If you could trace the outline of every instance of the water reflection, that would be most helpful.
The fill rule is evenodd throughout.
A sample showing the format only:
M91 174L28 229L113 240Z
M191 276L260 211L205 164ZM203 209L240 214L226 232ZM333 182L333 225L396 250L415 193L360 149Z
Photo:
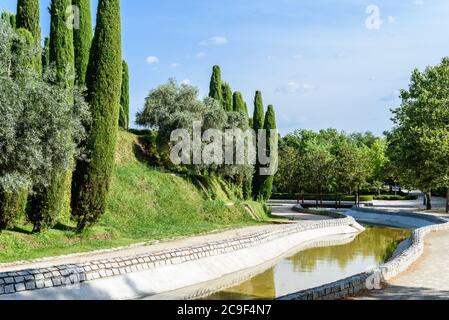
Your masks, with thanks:
M272 299L295 292L315 287L360 273L371 267L377 266L388 260L394 252L398 244L410 236L410 231L390 228L366 226L367 230L359 235L350 243L344 245L311 249L300 252L293 256L282 260L274 267L241 284L215 294L207 298L211 300L241 300Z

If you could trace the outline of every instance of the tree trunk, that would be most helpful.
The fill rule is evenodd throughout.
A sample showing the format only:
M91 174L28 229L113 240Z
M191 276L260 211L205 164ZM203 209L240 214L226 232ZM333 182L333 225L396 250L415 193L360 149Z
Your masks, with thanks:
M447 189L446 204L446 213L449 213L449 188Z
M426 195L427 201L426 206L426 210L432 210L431 194L431 191L429 191Z

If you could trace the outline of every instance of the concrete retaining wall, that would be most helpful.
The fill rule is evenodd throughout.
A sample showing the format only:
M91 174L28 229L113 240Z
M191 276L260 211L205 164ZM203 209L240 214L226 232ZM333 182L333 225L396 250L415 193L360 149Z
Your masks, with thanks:
M426 215L419 215L408 213L400 213L384 212L368 209L356 210L360 213L371 214L377 214L387 219L392 216L405 219L410 223L410 219L421 218L428 222L431 221L438 224L428 225L415 230L408 242L409 246L401 253L397 254L393 259L379 267L367 272L356 275L330 284L292 294L279 298L279 300L336 300L351 296L365 290L373 289L373 285L381 283L385 283L407 270L421 257L424 252L425 238L429 233L446 230L449 230L449 223L445 220L439 218ZM382 218L377 220L381 222Z
M305 242L331 235L357 233L364 229L351 216L339 219L318 221L312 223L281 226L273 231L265 231L242 237L144 255L95 261L73 265L64 265L47 268L0 273L0 300L23 299L131 299L154 295L175 290L220 278L228 274L255 267L275 258Z

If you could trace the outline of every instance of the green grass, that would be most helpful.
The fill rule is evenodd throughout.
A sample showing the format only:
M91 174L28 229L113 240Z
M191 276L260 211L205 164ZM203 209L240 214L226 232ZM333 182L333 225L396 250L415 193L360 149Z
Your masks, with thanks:
M117 247L143 242L187 236L235 227L251 225L264 222L269 218L262 204L255 202L241 203L233 197L231 188L219 179L212 179L213 193L217 195L213 200L209 199L191 183L186 179L158 171L139 161L140 157L136 156L135 135L120 131L116 156L116 163L106 211L98 224L81 234L77 234L73 231L74 223L70 221L69 214L66 210L60 218L57 226L40 234L31 234L32 226L26 223L22 216L18 221L14 230L9 230L0 234L0 262L8 262L31 259ZM244 204L250 205L260 221L254 221L245 209ZM234 206L229 206L229 202L233 202Z

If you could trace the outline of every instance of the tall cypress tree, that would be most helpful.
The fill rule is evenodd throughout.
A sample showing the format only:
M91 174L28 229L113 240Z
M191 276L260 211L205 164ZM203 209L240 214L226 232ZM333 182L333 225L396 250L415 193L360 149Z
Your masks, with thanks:
M70 89L74 87L74 82L73 77L68 77L69 73L74 71L74 61L73 32L71 28L67 28L66 21L66 10L71 4L71 0L52 0L50 10L51 18L49 51L49 59L51 64L55 64L57 81L63 81L65 86ZM41 229L52 225L57 217L62 211L64 207L65 200L64 195L70 190L68 184L70 177L65 171L60 172L55 172L48 186L34 186L34 194L29 198L28 217L34 224L34 231L38 233ZM73 104L73 100L67 102Z
M42 52L42 66L44 70L49 67L50 63L50 49L49 44L50 46L50 41L49 37L45 37L44 42L44 46Z
M129 123L129 70L128 65L125 60L124 62L123 60L122 67L122 79L121 90L120 107L119 126L123 129L128 131Z
M220 66L216 65L213 67L213 71L210 84L210 88L209 97L210 97L220 102L221 106L223 104L222 83Z
M39 0L18 0L17 4L16 25L17 29L22 28L28 30L33 36L35 42L37 46L40 46L41 35L40 22L40 15Z
M259 130L264 128L264 109L262 97L262 93L258 90L255 96L254 105L253 128L257 135ZM255 169L256 170L254 174L252 186L253 188L253 195L256 200L260 193L261 185L263 181L260 175L260 164L257 158ZM259 151L257 147L257 151L256 155L258 155Z
M232 112L233 110L233 97L232 90L229 84L227 83L223 83L222 86L222 95L223 103L222 103L224 110L228 112Z
M276 123L275 111L272 105L269 105L265 116L264 127L266 131L267 139L266 154L272 161L276 157L271 157L272 147L270 143L271 131L277 128ZM261 199L265 201L269 200L272 194L273 183L274 177L272 174L267 176L261 176L260 179L261 183L259 193L257 198ZM277 143L277 138L276 136L275 141L271 141L271 143ZM274 163L270 163L271 166L278 166Z
M10 14L9 17L10 24L13 29L16 29L16 24L17 26L16 19L16 15L14 14Z
M246 104L241 93L239 92L234 92L233 97L233 111L238 112L242 112L248 115L247 105Z
M77 228L79 232L91 224L96 222L105 211L106 199L109 189L114 161L114 157L117 138L122 70L121 41L120 0L98 0L97 23L91 49L86 79L87 91L87 100L90 105L93 119L87 140L85 144L89 157L89 161L78 161L73 177L72 192L72 216L78 223Z
M54 63L56 69L58 80L66 79L67 72L75 72L75 64L73 40L73 30L66 25L66 13L67 7L71 6L71 0L52 0L50 10L51 17L50 36L49 51L50 63ZM68 80L67 85L73 88L74 84L74 80Z
M14 29L16 29L16 15L12 13L9 13L5 11L2 11L1 18L1 19L10 24L10 26Z
M40 13L39 0L18 0L17 5L17 10L15 20L16 28L19 29L21 28L27 30L32 34L36 48L39 49L41 48L41 44ZM41 73L42 67L41 62L41 58L40 54L36 57L35 62L36 70ZM10 23L14 23L13 21Z
M86 74L89 57L90 49L92 41L92 18L91 11L90 0L72 0L74 6L79 7L79 24L78 28L74 28L73 35L74 42L75 62L76 78L79 85L85 85Z

